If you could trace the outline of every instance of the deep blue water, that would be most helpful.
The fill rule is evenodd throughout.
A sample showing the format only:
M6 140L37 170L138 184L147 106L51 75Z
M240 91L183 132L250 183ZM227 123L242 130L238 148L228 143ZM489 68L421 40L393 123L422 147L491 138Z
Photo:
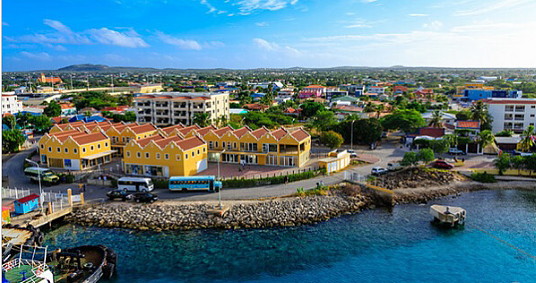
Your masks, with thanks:
M391 210L377 209L354 215L346 215L320 224L288 228L228 231L137 232L119 229L89 228L71 225L63 226L47 234L47 243L53 247L65 247L86 244L102 244L112 247L118 254L118 277L112 282L234 282L238 281L263 282L481 282L536 282L536 259L476 229L478 227L532 255L536 255L536 192L508 190L467 193L455 198L449 197L423 205L400 205ZM456 230L442 230L430 224L429 205L435 203L462 206L467 210L468 218L465 228Z

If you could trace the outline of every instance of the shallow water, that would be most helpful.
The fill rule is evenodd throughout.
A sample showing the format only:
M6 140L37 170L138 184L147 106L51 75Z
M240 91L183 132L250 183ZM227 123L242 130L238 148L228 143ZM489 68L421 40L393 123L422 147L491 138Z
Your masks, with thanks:
M391 210L377 209L354 215L346 215L320 224L289 228L225 231L220 230L167 232L159 233L65 225L47 234L46 243L53 247L64 247L88 244L103 244L113 248L118 255L118 277L111 282L232 282L239 281L262 282L496 282L536 282L536 259L530 256L536 254L536 192L507 190L503 191L483 191L468 193L456 198L449 197L424 205L400 205ZM454 230L439 229L430 224L429 206L434 203L462 206L467 210L468 218L465 228ZM517 250L498 239L508 242L522 251ZM478 229L482 229L497 237L493 237Z

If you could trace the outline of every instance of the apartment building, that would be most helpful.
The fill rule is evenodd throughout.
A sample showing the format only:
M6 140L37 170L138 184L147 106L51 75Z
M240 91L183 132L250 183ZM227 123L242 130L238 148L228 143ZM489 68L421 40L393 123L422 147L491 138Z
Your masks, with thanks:
M520 133L531 125L536 125L536 99L503 99L493 98L483 100L484 103L488 105L488 113L493 117L492 130L495 133L505 130L511 130L516 133Z
M22 111L22 102L18 100L16 95L4 94L2 94L2 111L1 113L2 115L7 113L12 114L18 113L18 112Z
M173 135L168 137L158 134L150 137L138 140L132 140L124 147L124 156L123 161L125 173L129 175L170 177L171 176L189 176L197 174L207 169L207 156L208 152L206 143L198 136L193 136L185 138L179 135Z
M134 98L134 106L136 109L137 121L140 123L152 123L159 126L175 125L181 123L185 125L189 125L193 124L194 117L196 113L209 113L211 123L215 123L220 117L224 117L229 120L229 92L207 93L186 93L166 92L168 93L150 94L139 96Z
M38 144L40 157L41 162L45 163L51 168L59 168L73 170L82 170L94 167L111 162L112 155L114 152L111 148L110 139L101 131L91 133L76 129L71 130L61 131L53 133L47 133L40 139Z

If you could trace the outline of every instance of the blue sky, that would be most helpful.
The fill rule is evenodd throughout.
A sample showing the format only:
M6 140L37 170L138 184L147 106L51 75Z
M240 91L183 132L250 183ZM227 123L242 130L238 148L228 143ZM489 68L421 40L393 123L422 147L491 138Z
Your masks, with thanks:
M24 1L8 0L3 2L2 25L2 62L4 71L18 71L42 69L55 69L72 64L88 63L127 66L166 68L240 68L279 67L388 66L397 65L416 66L473 67L536 67L536 1L528 0L279 0L87 0Z

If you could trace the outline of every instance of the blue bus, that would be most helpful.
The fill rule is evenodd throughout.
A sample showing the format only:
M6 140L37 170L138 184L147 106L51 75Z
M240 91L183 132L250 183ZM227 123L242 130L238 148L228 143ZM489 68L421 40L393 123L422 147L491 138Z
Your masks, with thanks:
M215 176L190 176L186 177L180 176L172 176L169 180L169 191L177 191L200 190L206 190L210 191L217 192L222 189L222 185L221 181L216 181Z

